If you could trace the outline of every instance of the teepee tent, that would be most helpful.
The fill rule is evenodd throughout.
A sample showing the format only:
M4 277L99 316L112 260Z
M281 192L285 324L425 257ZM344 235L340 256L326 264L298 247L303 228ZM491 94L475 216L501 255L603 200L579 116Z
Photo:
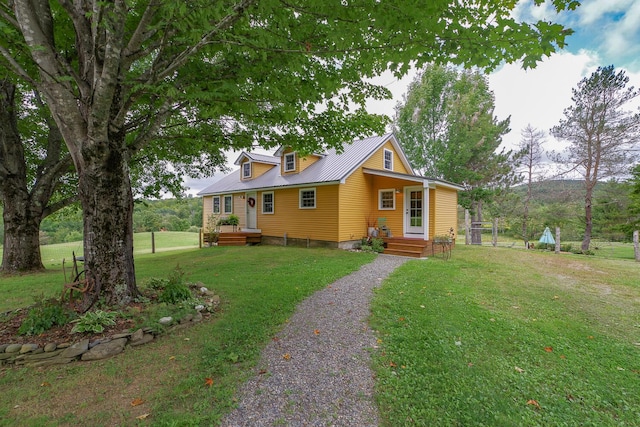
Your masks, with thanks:
M552 235L550 230L549 227L546 227L540 239L539 240L540 243L549 244L555 244L555 240Z

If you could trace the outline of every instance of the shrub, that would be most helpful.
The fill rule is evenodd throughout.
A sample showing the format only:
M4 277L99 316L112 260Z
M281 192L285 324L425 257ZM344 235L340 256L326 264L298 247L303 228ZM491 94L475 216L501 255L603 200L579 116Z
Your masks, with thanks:
M106 326L111 326L116 324L116 318L119 314L116 312L105 311L99 310L95 310L97 311L87 312L78 319L72 321L76 323L71 332L74 333L79 333L88 332L99 333L103 332Z
M18 330L18 335L38 335L57 325L64 325L73 319L75 315L73 311L63 305L57 300L52 298L46 300L42 299L36 303L33 307L29 309L28 313Z
M371 252L382 253L384 250L384 240L380 238L363 238L360 243L360 250L367 252Z
M184 281L184 273L178 265L175 270L170 274L165 285L158 298L160 302L163 302L173 304L190 299L192 296L190 289Z

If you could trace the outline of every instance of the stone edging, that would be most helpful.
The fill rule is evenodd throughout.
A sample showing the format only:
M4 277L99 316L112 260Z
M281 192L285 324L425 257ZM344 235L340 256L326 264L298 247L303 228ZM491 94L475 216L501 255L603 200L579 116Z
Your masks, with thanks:
M133 347L145 344L152 341L158 334L153 332L152 328L140 328L134 332L126 332L93 341L86 339L73 343L50 343L42 347L36 344L0 344L0 366L8 365L36 367L42 367L65 364L75 361L88 361L99 360L114 356L124 351L127 345ZM220 297L204 287L200 287L200 293L208 298L205 304L196 306L196 314L188 314L177 323L169 328L168 332L188 327L203 320L202 311L209 313L213 312L220 303ZM169 317L158 320L161 325L168 326L174 321Z

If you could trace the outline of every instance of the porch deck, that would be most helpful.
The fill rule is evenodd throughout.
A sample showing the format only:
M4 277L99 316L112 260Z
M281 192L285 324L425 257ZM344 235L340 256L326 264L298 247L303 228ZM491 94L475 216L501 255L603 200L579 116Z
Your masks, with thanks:
M257 244L261 244L262 237L261 232L238 231L236 232L220 232L217 236L217 246L241 246ZM202 244L209 244L209 233L202 233Z
M384 254L421 258L433 256L445 252L454 246L455 242L451 243L449 247L429 240L425 240L417 238L391 237L383 237L385 244Z

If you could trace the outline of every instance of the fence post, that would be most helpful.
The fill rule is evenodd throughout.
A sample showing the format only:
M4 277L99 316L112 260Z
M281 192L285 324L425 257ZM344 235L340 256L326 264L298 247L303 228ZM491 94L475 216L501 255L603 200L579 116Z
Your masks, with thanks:
M199 238L198 236L199 244L199 248L202 249L203 237L203 230L201 227L199 230Z
M470 226L471 228L470 221L470 217L469 210L465 208L465 245L469 245L470 243Z
M558 254L560 251L561 244L560 241L560 235L561 237L560 231L560 227L556 227L555 249L555 253Z
M155 254L155 232L152 231L151 234L151 238L152 254Z
M633 234L633 238L634 250L635 260L640 263L640 256L639 237L639 231L635 230Z
M496 218L493 219L492 230L492 243L493 247L496 247L497 245L498 224L498 219Z

